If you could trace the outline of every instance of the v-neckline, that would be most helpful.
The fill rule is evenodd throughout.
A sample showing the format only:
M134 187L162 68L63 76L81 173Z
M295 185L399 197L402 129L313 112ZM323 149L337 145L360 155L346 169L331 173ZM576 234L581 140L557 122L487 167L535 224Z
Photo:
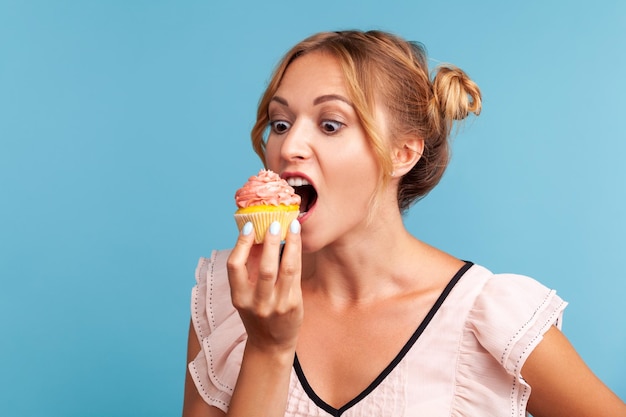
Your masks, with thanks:
M333 416L338 417L365 398L381 384L389 374L393 371L406 355L417 341L437 312L456 284L465 273L474 263L466 261L449 282L412 335L399 352L389 364L374 380L371 384L351 400L339 408L335 408L318 396L310 385L304 373L296 353L294 359L293 368L304 390L311 400L319 407Z

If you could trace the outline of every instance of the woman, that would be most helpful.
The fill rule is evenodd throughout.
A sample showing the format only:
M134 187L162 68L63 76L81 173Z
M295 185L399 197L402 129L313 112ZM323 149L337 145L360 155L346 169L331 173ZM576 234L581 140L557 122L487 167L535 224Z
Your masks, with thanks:
M481 96L478 87L458 67L439 67L431 83L423 49L385 32L348 31L316 34L292 48L280 63L260 103L252 134L254 147L267 167L293 183L302 198L301 217L291 225L283 248L276 225L267 232L262 245L254 245L254 232L244 227L232 252L214 252L211 259L201 259L194 291L188 353L189 370L185 390L184 416L524 416L527 410L537 416L626 416L626 405L592 374L557 327L566 304L557 295L532 279L514 275L494 275L486 269L458 259L414 238L404 227L401 214L439 182L448 160L448 136L454 122L481 110Z

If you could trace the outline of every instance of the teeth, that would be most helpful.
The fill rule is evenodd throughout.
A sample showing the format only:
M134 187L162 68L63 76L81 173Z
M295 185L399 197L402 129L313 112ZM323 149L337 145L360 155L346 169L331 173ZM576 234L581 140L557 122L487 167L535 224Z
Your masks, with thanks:
M287 179L287 183L291 186L293 187L297 187L305 185L310 185L308 181L306 179L299 177L291 177Z

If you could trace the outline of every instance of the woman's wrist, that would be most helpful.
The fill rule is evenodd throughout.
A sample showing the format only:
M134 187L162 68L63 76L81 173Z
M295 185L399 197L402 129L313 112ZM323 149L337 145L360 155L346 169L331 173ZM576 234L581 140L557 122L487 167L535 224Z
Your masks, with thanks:
M256 343L248 338L245 348L245 355L249 357L249 359L258 359L273 366L286 366L291 367L294 361L296 344L270 345L260 343Z

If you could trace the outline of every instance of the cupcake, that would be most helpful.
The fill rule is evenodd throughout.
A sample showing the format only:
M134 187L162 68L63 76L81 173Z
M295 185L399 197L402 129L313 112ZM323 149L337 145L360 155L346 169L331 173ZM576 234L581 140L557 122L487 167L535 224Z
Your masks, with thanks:
M278 221L281 225L281 239L285 239L289 224L298 217L301 199L290 185L277 174L269 170L262 169L256 176L252 176L235 194L235 199L238 209L233 215L240 231L247 222L252 222L255 232L255 243L262 243L267 230L273 221Z

